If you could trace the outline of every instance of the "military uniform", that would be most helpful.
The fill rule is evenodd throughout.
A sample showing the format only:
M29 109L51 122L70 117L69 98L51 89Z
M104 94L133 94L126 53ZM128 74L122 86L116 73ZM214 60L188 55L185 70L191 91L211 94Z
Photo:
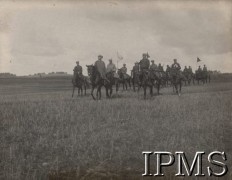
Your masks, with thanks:
M199 72L202 72L201 66L200 68L199 66L197 71Z
M111 63L110 62L107 66L106 71L107 73L112 72L114 77L117 78L118 78L118 74L116 72L116 68L115 64Z
M121 70L122 73L125 74L127 73L127 68L126 67L122 67Z
M106 75L105 77L106 73L106 69L104 61L100 60L98 60L96 61L94 67L95 65L96 69L99 73L101 77L101 78L106 79Z
M193 74L192 68L190 66L188 69L189 74Z
M169 65L168 67L167 65L166 72L170 72L171 69Z
M187 67L185 67L183 71L185 73L189 72L188 71Z
M181 74L180 69L181 71L181 67L179 63L175 62L174 62L171 67L171 75L174 76L179 76Z
M140 64L140 69L141 71L146 70L148 70L150 66L150 61L146 58L141 60L140 59L139 66Z
M155 71L159 70L158 69L158 66L154 63L150 65L150 70Z
M186 66L183 71L183 75L187 78L188 76L188 70Z
M175 62L177 63L173 63L171 67L172 67L172 69L179 71L180 71L181 68L179 63Z
M120 69L123 77L125 80L127 77L127 68L125 66Z
M73 72L74 72L73 76L73 80L76 85L77 82L77 76L80 76L78 77L83 78L82 72L82 68L78 63L78 65L74 67Z
M163 70L163 66L159 65L158 67L158 71L161 72L165 71Z
M133 67L132 71L134 72L132 73L136 73L139 72L139 65L136 63Z
M73 70L75 75L77 72L78 74L82 74L82 67L80 65L76 65L78 66L75 66Z
M116 68L115 64L111 63L110 62L107 66L106 71L109 72L116 72Z
M203 68L203 71L207 72L207 67L205 65Z

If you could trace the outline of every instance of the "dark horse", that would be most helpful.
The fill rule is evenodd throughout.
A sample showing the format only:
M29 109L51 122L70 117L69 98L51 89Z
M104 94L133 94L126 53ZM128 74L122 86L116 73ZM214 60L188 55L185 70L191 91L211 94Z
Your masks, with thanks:
M166 87L171 86L172 82L172 77L170 71L166 71L165 76L165 85Z
M180 97L181 93L182 86L183 74L182 76L181 72L175 71L171 73L172 75L172 81L173 87L173 91L177 92L175 93L178 94Z
M195 79L198 83L199 86L200 82L200 80L203 84L207 83L210 83L210 73L207 71L199 71L197 70L195 74Z
M186 86L187 85L191 85L191 82L193 82L194 84L193 73L187 72L182 72L183 76L184 85Z
M81 95L79 94L83 95L83 87L84 89L84 95L86 95L87 79L87 77L86 77L81 74L77 73L75 78L72 79L73 90L72 93L72 97L74 96L74 92L76 87L78 88L78 95Z
M150 88L150 94L152 98L153 95L153 87L156 87L157 91L157 95L160 95L160 90L163 79L160 74L160 73L153 70L142 70L140 77L141 81L141 86L143 87L144 93L144 99L146 99L146 96L147 92L146 94L147 87ZM140 90L140 85L139 88Z
M91 84L92 86L91 91L91 95L94 100L99 99L101 99L101 90L102 86L105 86L106 90L106 95L108 98L111 97L113 89L114 79L113 73L107 73L105 79L102 78L100 74L97 70L94 65L86 65L87 67L88 74L90 77ZM96 98L93 93L95 88L97 88L97 89Z
M132 82L133 90L136 91L135 88L137 84L138 90L139 90L141 86L140 77L141 75L139 71L137 72L133 72L132 70L131 74L132 80L131 78Z
M144 93L144 99L146 99L146 90L148 86L150 89L150 95L153 96L153 86L154 84L152 80L150 75L151 75L149 70L142 70L141 79L141 86L143 87Z
M127 90L127 89L128 85L127 87L128 84L131 89L131 77L127 74L123 74L121 70L122 69L118 69L118 72L117 72L119 76L119 83L122 83L123 87L123 90Z

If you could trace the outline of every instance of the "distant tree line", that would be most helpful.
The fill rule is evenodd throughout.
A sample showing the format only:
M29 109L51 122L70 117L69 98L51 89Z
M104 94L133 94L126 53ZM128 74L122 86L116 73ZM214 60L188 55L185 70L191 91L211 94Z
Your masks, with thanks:
M11 73L6 73L8 72L4 73L0 73L0 78L5 78L12 77L16 77L16 75Z

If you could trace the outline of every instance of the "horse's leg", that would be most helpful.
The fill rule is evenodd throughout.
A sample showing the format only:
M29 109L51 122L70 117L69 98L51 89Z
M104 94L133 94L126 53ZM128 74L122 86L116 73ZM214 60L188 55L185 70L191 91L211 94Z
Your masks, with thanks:
M135 79L133 77L132 82L133 90L135 93Z
M181 93L182 83L180 79L179 83L179 87L178 94L180 97Z
M86 83L84 86L84 94L86 97Z
M95 86L93 85L92 84L91 95L94 100L96 100L96 98L95 98L93 93L94 93Z
M83 89L81 85L80 89L81 97L83 94Z
M128 81L129 87L131 90L131 79L129 77Z
M98 84L97 89L96 95L97 97L97 101L99 99L100 93L100 86Z
M119 84L118 80L116 80L116 95L118 92L118 90L119 86L118 88Z
M101 90L102 86L100 86L99 93L99 101L101 98Z
M72 98L74 96L75 86L73 85Z
M113 86L111 84L110 89L110 97L112 97L113 90Z
M105 86L106 92L106 97L109 98L109 93L108 90L109 92L109 87Z
M159 93L160 89L160 82L158 80L157 83L158 81L157 86L157 95L161 94Z
M146 85L144 85L143 89L144 87L144 99L146 99Z
M153 83L150 87L150 95L152 98L153 94Z

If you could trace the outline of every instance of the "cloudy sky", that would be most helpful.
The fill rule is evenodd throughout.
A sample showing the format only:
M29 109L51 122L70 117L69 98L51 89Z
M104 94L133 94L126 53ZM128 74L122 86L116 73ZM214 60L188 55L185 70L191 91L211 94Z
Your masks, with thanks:
M11 1L0 1L0 72L10 72L19 75L24 75L42 72L63 71L71 73L75 65L75 61L79 60L81 65L92 64L100 53L105 57L103 59L107 64L110 57L116 64L117 58L117 52L123 56L123 60L119 63L119 68L125 62L130 70L135 61L140 61L142 53L147 52L156 63L160 63L165 66L172 63L173 59L177 58L182 67L186 65L191 65L195 70L198 65L206 64L210 70L219 70L223 72L232 72L232 3L229 1L183 1L179 0L173 1L143 1L143 3L136 1L122 1L106 0L99 1L47 1L38 1L34 2L26 1L17 2ZM202 62L196 63L196 57L202 58Z

